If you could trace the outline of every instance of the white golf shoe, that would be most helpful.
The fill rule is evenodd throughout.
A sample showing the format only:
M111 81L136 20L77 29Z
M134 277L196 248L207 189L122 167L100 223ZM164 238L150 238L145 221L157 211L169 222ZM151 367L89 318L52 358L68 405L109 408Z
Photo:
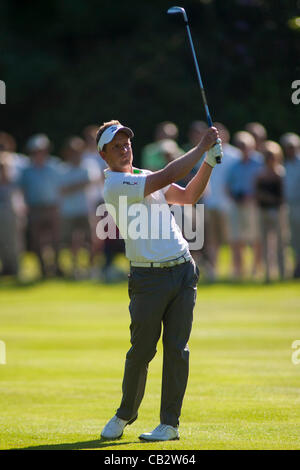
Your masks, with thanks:
M144 433L139 436L139 439L149 441L158 441L177 440L179 439L179 435L178 428L174 427L170 425L161 424L158 426L152 431L148 433Z
M125 426L130 422L119 418L116 415L106 424L101 433L101 437L105 439L117 439L121 437L123 433Z

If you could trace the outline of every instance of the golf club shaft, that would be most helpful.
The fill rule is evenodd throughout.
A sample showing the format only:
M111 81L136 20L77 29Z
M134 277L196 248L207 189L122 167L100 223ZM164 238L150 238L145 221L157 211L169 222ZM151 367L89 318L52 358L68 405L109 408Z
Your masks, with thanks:
M204 104L208 126L211 127L212 125L212 121L209 110L206 97L205 92L203 85L197 59L196 56L192 38L189 26L189 25L186 21L186 26L189 40L192 51L192 53L196 70L199 84Z
M189 25L187 21L185 21L186 26L189 40L191 48L195 66L197 74L198 81L200 88L204 105L207 121L209 127L213 127L211 126L213 125L209 110L206 97L205 92L203 85L196 55L190 30ZM216 156L216 160L217 164L221 164L221 158Z
M190 29L186 12L183 7L174 6L168 9L167 12L169 14L179 14L183 15L184 22L186 26L189 40L195 66L197 74L198 81L200 88L204 106L208 125L210 128L213 125L208 106L204 88L203 85L201 76L197 59L192 38ZM221 164L221 157L216 157L216 163Z

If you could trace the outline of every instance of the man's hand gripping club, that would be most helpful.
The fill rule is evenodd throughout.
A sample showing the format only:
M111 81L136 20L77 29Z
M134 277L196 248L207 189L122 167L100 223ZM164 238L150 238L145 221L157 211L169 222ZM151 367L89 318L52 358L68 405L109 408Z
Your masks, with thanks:
M218 156L222 161L223 151L221 141L219 137L215 140L215 134L216 128L210 127L204 135L198 145L206 152L206 155L204 161L212 167L213 167L217 164L216 160Z

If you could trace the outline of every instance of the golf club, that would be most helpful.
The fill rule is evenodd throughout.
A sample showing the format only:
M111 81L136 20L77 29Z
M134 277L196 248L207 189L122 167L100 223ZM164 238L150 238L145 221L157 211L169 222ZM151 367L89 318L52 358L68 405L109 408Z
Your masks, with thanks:
M187 30L189 40L191 48L198 79L199 84L205 109L208 126L210 127L213 125L209 110L201 76L197 59L192 38L190 29L186 12L184 8L175 6L168 9L167 14L182 14ZM220 157L216 157L216 161L219 165L221 162Z

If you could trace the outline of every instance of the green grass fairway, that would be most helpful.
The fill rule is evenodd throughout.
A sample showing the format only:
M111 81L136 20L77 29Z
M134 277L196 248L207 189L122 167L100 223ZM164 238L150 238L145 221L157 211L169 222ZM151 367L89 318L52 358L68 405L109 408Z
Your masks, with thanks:
M115 441L100 441L99 436L101 429L119 405L125 354L129 347L129 321L127 284L103 285L91 282L48 281L25 286L0 285L0 339L6 343L6 365L0 365L0 449L103 449L107 450L176 449L300 449L300 364L292 363L292 342L300 339L300 294L299 283L290 281L282 284L261 285L257 283L238 285L222 283L211 285L199 285L192 336L189 344L191 353L190 377L181 417L180 440L163 443L141 443L138 439L139 433L150 430L159 424L160 391L162 347L160 342L157 354L151 363L146 391L137 422L126 429L122 439Z

